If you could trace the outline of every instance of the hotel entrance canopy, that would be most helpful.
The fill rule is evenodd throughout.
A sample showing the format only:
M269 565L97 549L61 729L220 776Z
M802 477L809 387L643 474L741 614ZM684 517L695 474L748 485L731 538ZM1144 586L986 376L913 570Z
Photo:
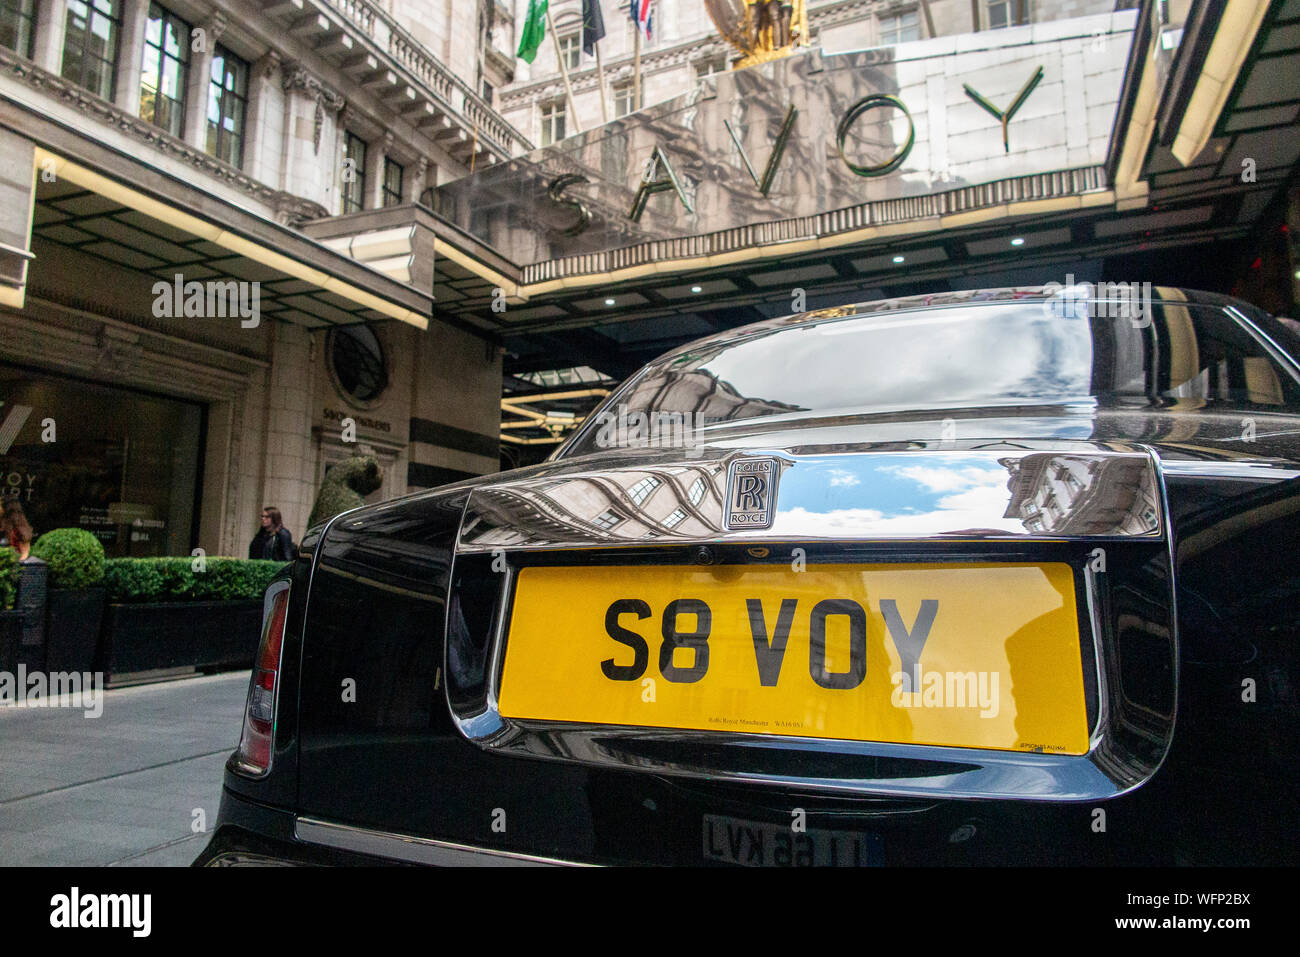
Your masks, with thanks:
M315 328L393 319L426 329L433 303L430 293L387 275L293 228L222 199L210 192L162 173L136 158L100 144L51 120L38 118L15 104L0 100L0 127L8 127L6 159L30 164L29 187L7 213L12 235L36 244L35 251L8 244L35 266L24 271L12 270L0 301L21 308L35 275L40 282L63 279L40 273L40 242L73 248L104 261L106 269L100 281L112 282L113 267L125 268L172 284L181 275L185 282L258 282L261 316Z
M760 318L818 304L931 291L936 281L969 286L977 275L1041 266L1047 279L1081 259L1217 241L1245 235L1293 171L1300 149L1293 124L1300 99L1300 2L1198 4L1182 30L1162 26L1156 2L1113 14L832 54L816 50L705 79L695 91L441 187L434 193L437 308L504 338L509 372L587 365L618 378L679 342Z

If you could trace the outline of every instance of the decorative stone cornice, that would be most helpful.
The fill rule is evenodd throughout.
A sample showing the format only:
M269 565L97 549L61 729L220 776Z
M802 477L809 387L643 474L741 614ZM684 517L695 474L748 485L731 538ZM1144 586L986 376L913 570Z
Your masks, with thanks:
M197 28L203 31L208 45L208 52L211 52L213 47L225 33L228 24L225 16L220 10L216 10L206 19L199 24Z
M270 187L252 178L241 170L198 149L158 127L126 111L59 76L46 71L4 47L0 47L0 75L13 77L35 90L76 109L87 117L145 144L161 155L184 163L223 185L237 189L275 211L279 223L292 226L328 215L328 210L316 203Z
M915 9L914 3L910 6L901 0L882 4L879 0L847 0L847 2L827 4L819 7L810 7L808 11L809 27L822 27L868 19L879 9L885 9L885 12L896 11L900 8L905 9Z
M265 79L270 79L275 73L281 69L282 59L278 51L271 49L255 63L255 69L256 73Z
M503 159L534 149L533 144L517 130L492 106L485 101L474 85L464 80L435 56L425 43L410 33L388 8L392 4L378 0L312 0L318 4L324 3L341 18L343 27L352 34L358 52L370 52L441 110L447 113L460 128L467 132L477 128L479 142L489 151Z
M275 207L277 221L293 228L297 228L308 222L327 217L330 213L326 208L318 203L298 197L284 191L278 191Z
M342 110L346 104L345 98L322 82L298 63L290 61L282 65L282 86L287 91L298 90L317 101L324 109L334 112Z
M490 45L488 45L485 52L485 60L487 65L498 71L508 82L513 78L515 71L514 58Z
M715 35L708 35L685 43L655 51L642 51L642 77L681 65L724 54L731 49ZM501 108L505 109L532 102L553 98L550 88L561 81L557 72L501 92ZM596 89L599 83L599 70L594 66L570 74L570 82L575 92ZM615 72L632 69L633 55L627 54L606 62L605 67L606 77Z
M351 128L365 121L365 116L359 113L353 105L347 104L340 110L338 121L339 125L346 128Z
M344 111L346 107L346 101L344 97L324 84L316 77L297 62L284 64L282 71L282 86L286 92L299 91L314 101L313 154L318 156L324 120L326 111L333 113Z

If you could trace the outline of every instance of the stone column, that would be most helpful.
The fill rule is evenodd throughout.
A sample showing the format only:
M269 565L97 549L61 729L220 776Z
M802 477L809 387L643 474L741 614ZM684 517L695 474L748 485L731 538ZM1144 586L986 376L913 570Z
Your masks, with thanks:
M285 64L281 70L281 81L285 99L284 122L283 190L321 204L335 214L339 211L338 185L341 159L338 133L338 114L346 108L344 98L321 83L317 78L297 64Z
M216 12L207 20L195 27L191 37L190 68L186 101L184 140L191 146L201 151L206 151L207 125L207 110L209 95L210 75L215 48L226 27L226 19L220 12Z
M140 106L142 68L149 0L125 0L115 81L115 105L133 116L138 115Z
M386 157L391 149L394 137L390 130L380 138L370 143L367 152L367 168L366 172L367 194L364 199L366 209L377 209L383 206L383 177Z
M357 119L355 107L348 104L340 111L333 126L332 137L326 141L332 145L334 160L324 174L324 179L333 187L331 208L334 214L341 214L345 212L343 200L344 194L348 188L343 179L347 158L347 130L356 128Z
M262 483L262 504L276 505L282 511L286 525L298 541L305 530L315 491L314 457L311 453L312 397L314 384L310 332L303 327L283 322L275 322L272 331L271 366L267 372L267 388L264 472Z
M61 73L63 47L66 22L66 0L38 0L37 4L33 56L35 63L47 71L57 74Z
M416 163L412 164L407 168L403 199L404 203L417 203L425 188L425 182L430 170L430 165L427 157L421 156Z
M279 54L275 50L271 50L252 65L250 76L249 103L245 126L244 169L251 178L264 182L278 180L278 173L265 156L267 144L273 140L279 131L279 125L273 122L277 117L278 95L276 75L280 72L281 63ZM278 187L280 182L272 182Z
M33 201L33 167L35 159L34 142L0 127L0 245L0 304L22 309L29 266L28 253L30 249Z

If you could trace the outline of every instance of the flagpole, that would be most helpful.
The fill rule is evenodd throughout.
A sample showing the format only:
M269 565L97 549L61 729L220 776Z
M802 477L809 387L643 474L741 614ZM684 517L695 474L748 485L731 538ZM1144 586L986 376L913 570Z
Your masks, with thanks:
M640 109L641 101L641 31L639 23L636 23L634 29L634 63L633 96L632 110Z
M564 85L573 121L574 132L582 132L568 72L551 16L548 3L546 11L547 26L552 37L558 62L560 67Z
M598 80L600 91L602 115L602 123L609 123L609 114L607 101L605 75L603 69L603 59L600 52L599 41L596 41L593 45L598 71Z

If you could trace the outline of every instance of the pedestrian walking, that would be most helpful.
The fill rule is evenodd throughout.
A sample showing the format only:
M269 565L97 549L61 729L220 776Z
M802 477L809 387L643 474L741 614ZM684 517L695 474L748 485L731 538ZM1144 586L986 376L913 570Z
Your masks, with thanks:
M277 507L265 506L261 513L261 528L250 544L248 558L253 559L260 559L276 561L292 561L296 555L296 549L290 532L283 525L281 513Z

